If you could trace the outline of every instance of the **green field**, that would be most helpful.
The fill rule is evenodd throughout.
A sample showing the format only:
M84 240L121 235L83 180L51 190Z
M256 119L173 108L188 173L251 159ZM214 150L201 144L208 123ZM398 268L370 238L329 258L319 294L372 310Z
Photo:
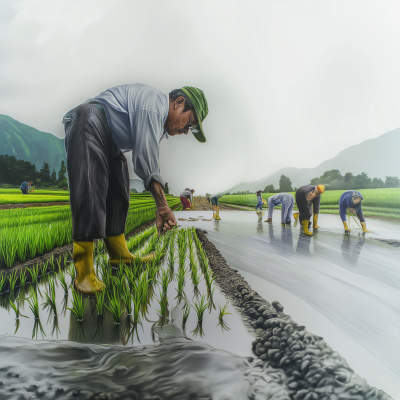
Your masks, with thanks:
M17 260L23 262L36 256L41 255L63 245L71 243L72 222L70 209L70 205L59 206L37 207L6 210L0 210L0 263L4 267L12 267ZM130 205L127 218L125 235L145 223L155 218L156 207L153 197L148 194L131 194L130 199ZM180 199L170 195L166 195L167 202L172 209L180 203ZM20 195L30 199L48 197L63 199L65 196ZM1 195L12 199L16 194L2 194ZM5 204L10 204L10 199L6 200ZM68 196L65 201L69 201Z
M362 205L364 216L387 218L394 219L400 219L400 188L391 188L389 189L366 189L360 190L364 198ZM344 190L336 190L332 191L327 191L322 194L320 212L330 214L339 214L339 199ZM249 194L245 195L225 195L219 202L224 203L255 207L257 203L257 199L255 194ZM263 193L262 195L264 199L268 200L269 197L274 195L276 193ZM295 196L294 192L290 193ZM263 208L267 208L266 204ZM295 209L298 209L295 204Z

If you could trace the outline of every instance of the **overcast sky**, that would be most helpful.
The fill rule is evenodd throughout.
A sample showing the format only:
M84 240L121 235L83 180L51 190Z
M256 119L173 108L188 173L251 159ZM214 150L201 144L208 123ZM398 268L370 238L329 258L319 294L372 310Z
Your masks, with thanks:
M243 1L225 0L174 1L168 0L111 1L93 0L36 0L0 1L0 112L38 129L63 138L62 116L70 109L110 87L121 84L141 82L154 86L164 92L187 85L199 87L205 92L209 106L209 114L203 125L207 139L205 144L198 143L192 135L170 138L161 144L161 173L176 195L187 186L195 188L198 194L223 190L243 180L257 180L282 167L313 167L349 146L400 127L400 2L379 0L278 0Z

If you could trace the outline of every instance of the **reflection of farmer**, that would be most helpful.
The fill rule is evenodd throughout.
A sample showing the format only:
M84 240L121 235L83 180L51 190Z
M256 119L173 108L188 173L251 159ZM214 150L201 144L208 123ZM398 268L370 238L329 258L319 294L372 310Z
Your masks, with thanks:
M292 212L294 205L294 198L292 194L288 193L279 193L268 198L268 219L264 222L272 222L272 216L275 205L276 206L282 205L281 210L281 225L284 226L285 224L290 225L291 223L291 218Z
M213 218L215 218L215 220L220 220L219 213L218 205L219 201L219 198L222 198L222 195L216 195L211 198L211 203L213 207Z
M260 210L263 216L264 215L265 215L262 210L263 200L262 195L262 191L260 190L256 192L257 198L257 205L255 206L257 214Z
M191 208L191 205L193 201L193 195L194 191L193 189L191 190L188 188L186 188L180 195L180 199L182 204L183 210L187 210Z
M365 243L365 239L363 236L359 236L356 242L354 236L348 235L343 235L341 247L342 254L343 258L347 260L351 266L354 266L357 262L361 252L362 247Z
M29 182L24 181L21 185L20 187L22 194L28 194L28 190L30 189L29 185L30 187L33 183L33 181L29 181Z
M315 186L313 185L306 185L299 188L296 192L296 203L298 207L299 212L292 214L296 220L300 216L300 222L302 225L304 234L311 236L314 234L308 230L311 216L314 212L313 221L313 229L320 228L317 224L318 216L320 205L320 195L325 192L325 187L322 185Z
M342 220L344 227L347 232L351 231L347 224L346 215L346 211L348 211L353 215L357 215L360 221L362 226L363 232L371 232L367 230L365 221L362 210L361 203L363 198L360 192L356 191L345 191L341 196L339 202L339 208L340 216Z
M72 237L74 241L73 258L77 274L75 285L83 293L93 293L93 290L102 290L105 286L95 275L93 264L93 240L104 238L112 265L118 264L120 260L127 263L135 258L127 249L124 233L129 205L129 173L124 152L132 151L132 159L135 172L144 182L145 189L152 193L156 204L156 222L159 235L177 225L174 215L168 205L163 192L164 182L160 175L159 148L161 140L170 136L186 134L191 130L198 141L205 142L202 123L208 112L207 102L202 91L192 87L184 87L168 93L163 93L153 87L141 84L128 84L114 87L89 100L67 113L63 119L66 134L65 141L73 226Z

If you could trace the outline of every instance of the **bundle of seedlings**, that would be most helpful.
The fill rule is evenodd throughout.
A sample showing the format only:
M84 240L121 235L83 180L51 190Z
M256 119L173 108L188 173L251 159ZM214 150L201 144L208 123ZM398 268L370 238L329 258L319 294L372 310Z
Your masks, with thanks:
M30 297L29 297L25 299L19 299L22 300L27 300L29 305L29 307L32 312L36 321L37 320L39 319L39 305L37 295L34 286L31 286L30 291Z
M185 306L183 308L183 316L182 325L185 326L187 321L190 314L190 310L191 310L190 304L186 301L185 302Z
M224 316L229 314L230 316L231 314L232 313L228 312L228 307L229 301L224 305L226 306L221 307L219 303L218 305L219 309L219 322L217 326L221 326L222 331L230 330L230 329L224 320Z
M158 237L158 235L156 231L150 238L148 243L135 253L135 255L142 256L144 256L152 253L155 249L157 243Z
M177 274L176 272L177 284L177 297L179 301L179 303L181 299L184 294L184 289L186 277L189 275L188 272L187 268L183 267L181 268L179 268Z
M159 322L161 325L161 326L165 325L168 321L168 298L165 294L160 292L160 299L157 299L157 300L159 304L159 310L156 310L159 315L160 319Z
M14 293L14 289L18 278L16 269L11 275L10 273L8 277L9 281L9 285L10 295L12 296Z
M26 283L26 270L24 270L20 273L19 277L20 283L20 287L24 287ZM1 293L1 289L0 287L0 291Z
M96 308L98 315L98 316L102 316L103 314L105 299L106 294L106 290L97 291L93 290L94 293L96 298Z
M43 305L43 309L49 307L53 312L54 316L57 316L56 297L54 279L51 277L48 282L48 292L45 291L44 293L46 301Z
M199 322L203 321L203 318L205 310L209 307L209 303L206 303L206 299L204 295L203 294L200 300L201 301L195 301L192 306L195 310L197 314L197 317Z
M84 312L89 298L88 296L85 302L84 302L82 293L79 292L75 290L73 286L71 286L71 289L73 297L71 300L73 307L74 308L67 308L74 313L77 319L77 322L82 322L84 317Z
M65 270L61 269L60 268L59 273L55 272L55 276L56 278L60 283L60 284L64 291L64 295L67 296L68 294L68 285L65 278Z
M127 316L131 316L132 314L133 309L132 306L132 294L128 287L125 285L123 288L122 293L120 293L122 301L124 305L127 315Z
M136 252L149 238L151 236L156 232L156 226L152 226L152 227L148 229L141 232L127 240L127 244L128 250L132 253Z
M27 267L27 269L29 272L31 276L31 281L33 285L36 285L37 283L40 269L38 263L38 261L35 266L32 266L32 268Z
M121 323L120 319L124 311L121 307L121 302L120 297L118 291L114 285L113 289L112 294L113 295L109 296L108 304L106 304L106 308L109 310L112 315L114 319L114 323L118 325Z
M28 318L27 316L20 314L18 301L19 299L16 300L16 305L10 298L9 301L10 306L12 307L15 313L16 317L15 319L18 320L20 316L27 318Z
M187 250L186 238L185 231L182 229L180 229L177 237L178 251L178 261L179 269L181 269L185 267L186 254Z
M167 294L168 286L170 282L170 277L169 273L165 270L162 270L161 274L161 278L160 281L157 281L161 286L164 296L165 295Z

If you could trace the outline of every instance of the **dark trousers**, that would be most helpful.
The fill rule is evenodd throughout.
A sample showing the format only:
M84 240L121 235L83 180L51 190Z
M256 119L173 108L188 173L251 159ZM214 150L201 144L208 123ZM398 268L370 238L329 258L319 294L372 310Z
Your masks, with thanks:
M299 217L300 223L304 220L310 220L311 217L313 213L312 206L312 204L308 203L308 202L304 195L300 193L300 194L296 193L296 203L298 208L300 219Z
M67 157L67 166L73 227L72 238L77 241L91 241L110 236L114 236L124 233L129 205L129 175L126 158L118 148L114 141L105 116L94 104L82 104L71 111L72 115L71 120L65 124L65 146Z
M21 189L23 195L24 194L28 194L28 190L26 189Z

